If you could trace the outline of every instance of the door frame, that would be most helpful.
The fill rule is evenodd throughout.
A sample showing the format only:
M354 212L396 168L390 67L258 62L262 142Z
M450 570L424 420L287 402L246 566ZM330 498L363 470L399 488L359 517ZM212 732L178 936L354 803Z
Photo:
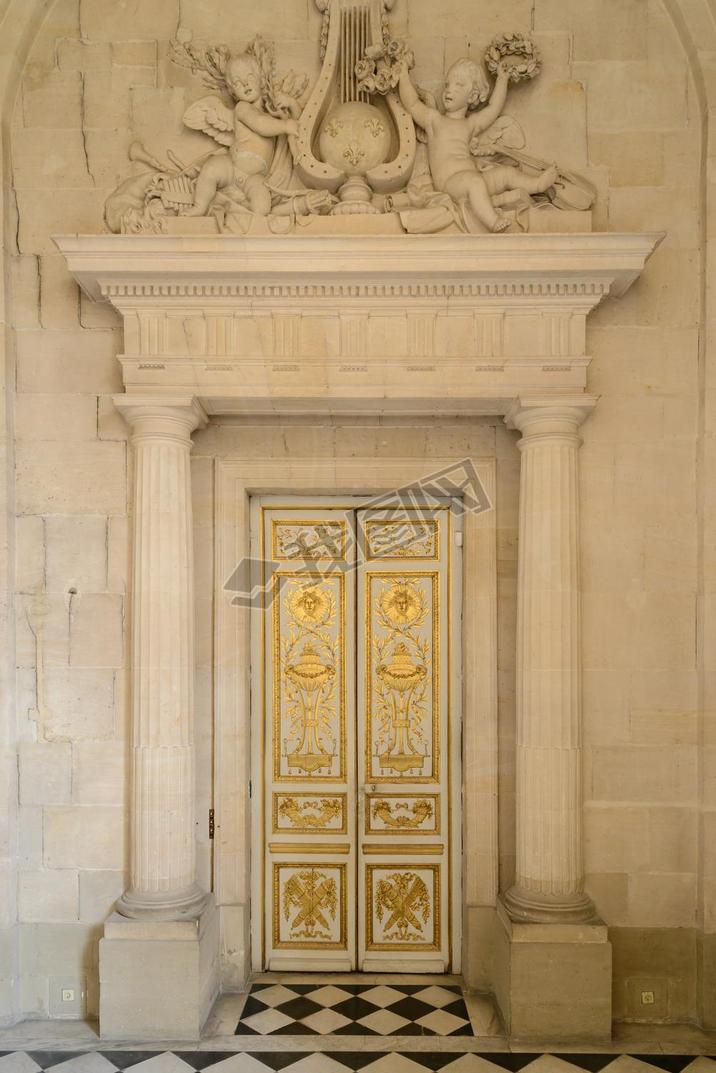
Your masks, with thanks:
M222 983L225 988L240 987L260 965L252 960L251 880L252 808L248 790L254 776L251 757L251 615L249 607L235 604L237 566L250 560L250 498L254 496L369 496L419 484L432 474L465 464L464 456L425 459L365 458L315 460L217 460L215 490L215 799L214 887L221 920ZM453 883L453 970L457 972L470 950L464 944L470 909L496 905L498 882L497 819L497 687L495 458L470 459L489 503L487 509L463 514L465 551L462 574L462 785L453 788L462 794L462 883Z
M461 962L462 848L462 697L459 685L461 678L461 602L463 527L462 514L455 518L449 507L449 497L433 497L434 509L446 513L447 571L446 633L448 666L446 739L447 745L447 891L446 910L449 941L447 972L460 971ZM251 813L252 970L258 972L267 970L267 888L265 850L269 832L266 802L266 763L265 740L266 705L265 650L266 622L262 615L265 578L261 576L261 590L251 617L251 711L250 715L252 804ZM251 563L259 561L264 544L264 509L359 511L374 504L378 493L370 491L362 495L250 495ZM361 948L361 920L365 924L359 908L362 878L358 848L364 833L358 803L358 750L362 745L357 736L352 747L357 751L352 766L356 798L353 811L356 827L348 837L357 839L354 878L357 885L353 944L357 962ZM306 950L302 971L315 971L311 954ZM406 971L397 967L371 968L362 971L392 973ZM352 705L354 731L358 730L358 700L356 695ZM415 503L430 511L432 505L425 496L423 504L416 496ZM356 658L359 652L357 631L352 634ZM354 607L359 604L357 589L353 597ZM395 953L394 961L401 961L400 953ZM324 972L340 971L325 967ZM255 926L260 913L261 926ZM404 567L409 572L417 567Z

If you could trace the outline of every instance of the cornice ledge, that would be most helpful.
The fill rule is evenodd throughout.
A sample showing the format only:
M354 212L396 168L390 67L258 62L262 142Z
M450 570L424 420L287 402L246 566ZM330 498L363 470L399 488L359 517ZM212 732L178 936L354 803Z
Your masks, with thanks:
M198 237L109 235L60 235L53 239L67 261L70 272L89 296L97 300L197 298L270 297L320 298L324 296L382 298L421 297L583 296L591 307L606 295L621 296L629 288L663 238L663 233L593 233L576 234L449 236L259 237L219 236Z

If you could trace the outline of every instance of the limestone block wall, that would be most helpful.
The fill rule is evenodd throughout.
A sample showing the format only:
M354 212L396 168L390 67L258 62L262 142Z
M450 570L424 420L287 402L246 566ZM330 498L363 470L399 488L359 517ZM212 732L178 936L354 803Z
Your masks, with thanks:
M613 932L616 1016L643 1017L638 998L643 978L658 995L648 1017L674 1021L698 1015L697 948L701 928L716 933L714 866L700 863L713 829L703 824L702 805L713 802L713 720L705 720L703 611L707 609L699 489L706 404L701 282L703 114L673 0L487 0L477 8L462 0L397 0L393 26L416 46L416 80L434 91L450 63L465 52L479 59L493 34L511 28L532 30L544 53L544 73L536 85L517 89L508 110L524 124L530 152L586 172L601 191L594 226L611 230L665 229L668 237L631 293L598 309L590 321L591 387L603 399L583 429L582 478L586 837L588 889ZM96 1011L96 943L102 921L124 885L127 786L127 505L131 463L124 426L108 396L122 388L116 356L122 342L116 316L79 295L50 236L99 230L105 197L127 170L127 147L136 137L160 157L169 148L187 160L205 150L204 136L183 131L180 119L186 105L206 92L197 79L167 61L167 43L180 26L202 39L240 45L260 31L276 40L280 66L316 74L320 18L311 0L182 4L173 0L55 0L35 37L8 120L10 210L7 237L13 363L8 377L15 430L13 476L16 560L13 603L16 643L9 645L14 674L13 717L7 719L7 810L0 800L0 884L2 965L18 960L21 982L17 1014L59 1017L58 989L67 978L87 980L89 1011ZM209 808L211 759L211 473L214 457L445 453L454 447L498 457L501 886L513 882L514 612L518 470L517 438L495 421L423 423L295 422L283 427L259 420L211 427L197 436L196 458L198 729L197 817ZM211 853L202 821L197 825L202 882L210 880ZM0 1017L12 1017L7 975L0 987Z

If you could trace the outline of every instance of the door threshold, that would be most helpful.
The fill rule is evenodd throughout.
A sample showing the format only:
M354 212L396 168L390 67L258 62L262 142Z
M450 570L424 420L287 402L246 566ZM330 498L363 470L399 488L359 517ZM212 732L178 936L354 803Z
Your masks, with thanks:
M406 984L427 984L431 983L464 987L461 974L435 974L356 972L333 973L325 972L269 971L253 973L250 978L250 983L301 983L316 984L320 982L338 982L364 984L376 983L381 984L401 983Z

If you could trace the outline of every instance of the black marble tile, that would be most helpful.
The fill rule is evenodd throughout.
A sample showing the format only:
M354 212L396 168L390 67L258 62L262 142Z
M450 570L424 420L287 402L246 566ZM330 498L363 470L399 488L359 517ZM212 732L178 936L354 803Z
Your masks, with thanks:
M313 1001L306 995L301 995L293 999L280 1004L276 1008L277 1011L295 1020L299 1020L325 1009L321 1005Z
M405 1018L414 1021L431 1013L435 1012L436 1008L411 996L407 996L403 999L388 1006L389 1012Z
M689 1064L694 1060L694 1056L684 1056L659 1054L639 1055L635 1054L630 1056L642 1062L650 1064L656 1068L666 1071L666 1073L680 1073Z
M482 1056L486 1060L492 1062L496 1065L513 1073L518 1073L526 1066L540 1056L538 1053L523 1053L501 1052L494 1052Z
M79 1057L83 1052L64 1052L42 1051L33 1051L28 1053L30 1058L44 1069L46 1069L51 1066L59 1064L70 1059Z
M279 1051L266 1053L258 1052L252 1052L251 1056L257 1060L262 1062L271 1070L278 1071L295 1062L306 1055L296 1052L284 1052Z
M109 1061L113 1063L119 1070L131 1069L131 1067L160 1054L165 1053L163 1049L152 1051L103 1051L99 1052ZM195 1052L190 1052L193 1058Z
M260 994L255 997L252 992L247 999L241 1013L241 1020L244 1020L250 1016L263 1012L270 1007L261 1001Z
M564 1053L560 1052L554 1056L566 1062L571 1063L587 1073L599 1073L616 1058L614 1054L596 1054Z
M293 1021L288 1024L280 1027L271 1032L270 1035L315 1035L319 1034L312 1028L300 1021Z
M359 995L355 995L351 998L345 1000L332 1007L333 1011L351 1019L355 1021L377 1011L380 1008L370 1002L363 1000ZM358 1029L360 1032L360 1025Z
M365 1051L358 1051L354 1052L340 1052L340 1055L334 1053L330 1055L335 1060L339 1061L354 1073L358 1073L367 1065L376 1060L376 1056L375 1052Z
M179 1056L187 1061L198 1071L202 1071L209 1068L219 1062L231 1057L240 1052L212 1051L195 1051L188 1057L183 1054Z

